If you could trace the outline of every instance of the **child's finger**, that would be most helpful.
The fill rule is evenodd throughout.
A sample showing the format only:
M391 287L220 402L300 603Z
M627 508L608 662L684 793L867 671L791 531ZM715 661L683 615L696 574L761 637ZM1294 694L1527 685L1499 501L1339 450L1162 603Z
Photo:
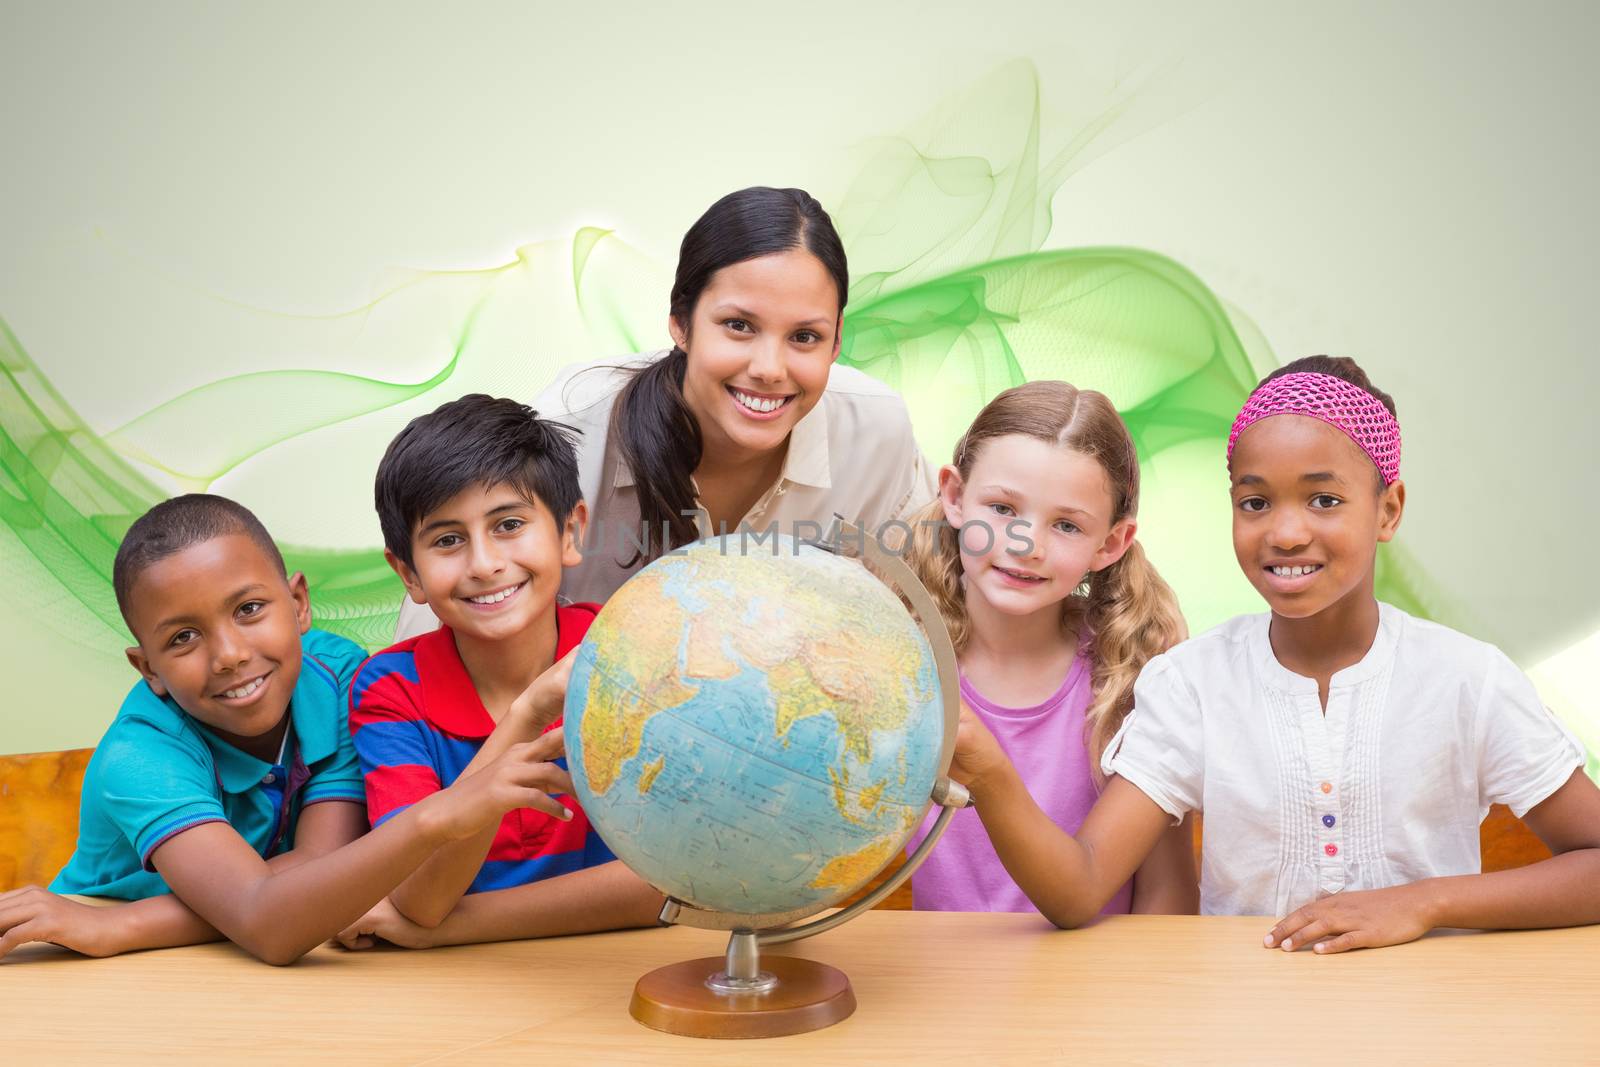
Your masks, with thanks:
M537 729L542 729L562 716L572 662L577 651L575 647L539 676L513 702L523 714L531 716Z
M1296 951L1306 948L1316 940L1326 937L1332 930L1332 925L1327 919L1315 919L1281 939L1281 948L1286 951Z
M1291 936L1313 918L1309 908L1301 908L1291 913L1279 921L1264 938L1264 945L1269 948L1278 947L1285 938Z
M36 931L36 923L29 921L14 926L3 935L0 935L0 959L4 959L11 951L23 944L42 939L43 931Z
M0 931L5 931L20 924L38 918L41 909L30 901L24 900L7 906L0 903Z
M572 811L539 789L526 789L525 803L518 806L536 809L562 821L570 821L573 816Z
M554 763L538 759L540 752L534 748L538 741L517 746L512 752L513 764L510 769L510 779L521 786L536 787L553 794L573 792L573 785L570 773Z
M528 754L530 759L546 762L565 755L564 734L564 727L557 727L547 731L529 744Z
M0 894L0 905L21 901L33 896L50 896L49 892L38 886L30 884Z
M1362 930L1345 932L1335 937L1321 939L1312 946L1317 954L1330 954L1342 952L1352 949L1372 947L1373 940L1367 932Z

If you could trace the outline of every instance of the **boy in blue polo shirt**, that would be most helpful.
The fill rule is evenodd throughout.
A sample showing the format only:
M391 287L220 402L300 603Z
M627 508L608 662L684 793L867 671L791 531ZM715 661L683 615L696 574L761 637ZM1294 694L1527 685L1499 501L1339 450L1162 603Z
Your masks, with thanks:
M531 806L558 813L565 810L547 794L570 790L570 778L549 759L560 754L559 737L520 747L458 789L444 790L380 830L367 834L362 780L346 726L347 687L364 651L343 638L312 629L306 580L286 573L281 555L253 513L225 498L194 493L158 504L131 526L114 561L114 585L120 609L137 642L126 655L141 676L91 759L83 785L78 848L47 891L31 887L0 896L0 956L25 941L51 941L93 955L229 938L266 962L288 964L356 919L442 846L496 824L505 811ZM557 716L565 686L558 682L530 691L530 703ZM68 894L135 902L103 909L69 899Z

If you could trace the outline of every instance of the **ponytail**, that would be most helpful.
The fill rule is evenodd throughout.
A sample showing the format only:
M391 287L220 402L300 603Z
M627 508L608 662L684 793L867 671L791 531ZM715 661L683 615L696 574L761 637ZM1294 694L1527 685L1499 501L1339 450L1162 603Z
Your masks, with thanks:
M644 549L623 565L631 567L698 538L698 529L692 517L696 507L692 476L701 459L703 444L699 427L682 394L688 355L676 345L669 354L634 372L613 407L609 431L633 477L644 536Z
M1155 569L1136 540L1116 563L1088 577L1089 593L1084 619L1093 646L1091 652L1093 701L1086 714L1086 741L1097 782L1099 778L1100 755L1132 708L1134 682L1147 661L1185 639L1188 633L1174 593Z

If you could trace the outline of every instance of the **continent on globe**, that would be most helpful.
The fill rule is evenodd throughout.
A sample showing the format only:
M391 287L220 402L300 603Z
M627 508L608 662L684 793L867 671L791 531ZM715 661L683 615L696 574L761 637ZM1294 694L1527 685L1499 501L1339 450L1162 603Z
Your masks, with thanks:
M575 659L565 710L570 763L578 798L607 845L643 878L680 901L716 911L759 914L825 907L860 887L898 852L928 806L945 727L936 670L927 638L897 596L857 562L782 537L774 554L729 554L720 540L703 541L655 561L623 585L596 618Z

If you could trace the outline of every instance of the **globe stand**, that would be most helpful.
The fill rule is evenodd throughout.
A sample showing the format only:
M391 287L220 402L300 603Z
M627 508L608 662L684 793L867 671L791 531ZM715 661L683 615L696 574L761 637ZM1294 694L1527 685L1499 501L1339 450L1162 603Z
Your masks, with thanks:
M648 1027L683 1036L719 1039L763 1038L803 1033L833 1025L852 1014L857 1004L848 980L839 969L808 959L786 956L771 956L762 970L756 932L749 930L734 930L725 957L706 957L661 967L643 976L635 985L629 1014Z

